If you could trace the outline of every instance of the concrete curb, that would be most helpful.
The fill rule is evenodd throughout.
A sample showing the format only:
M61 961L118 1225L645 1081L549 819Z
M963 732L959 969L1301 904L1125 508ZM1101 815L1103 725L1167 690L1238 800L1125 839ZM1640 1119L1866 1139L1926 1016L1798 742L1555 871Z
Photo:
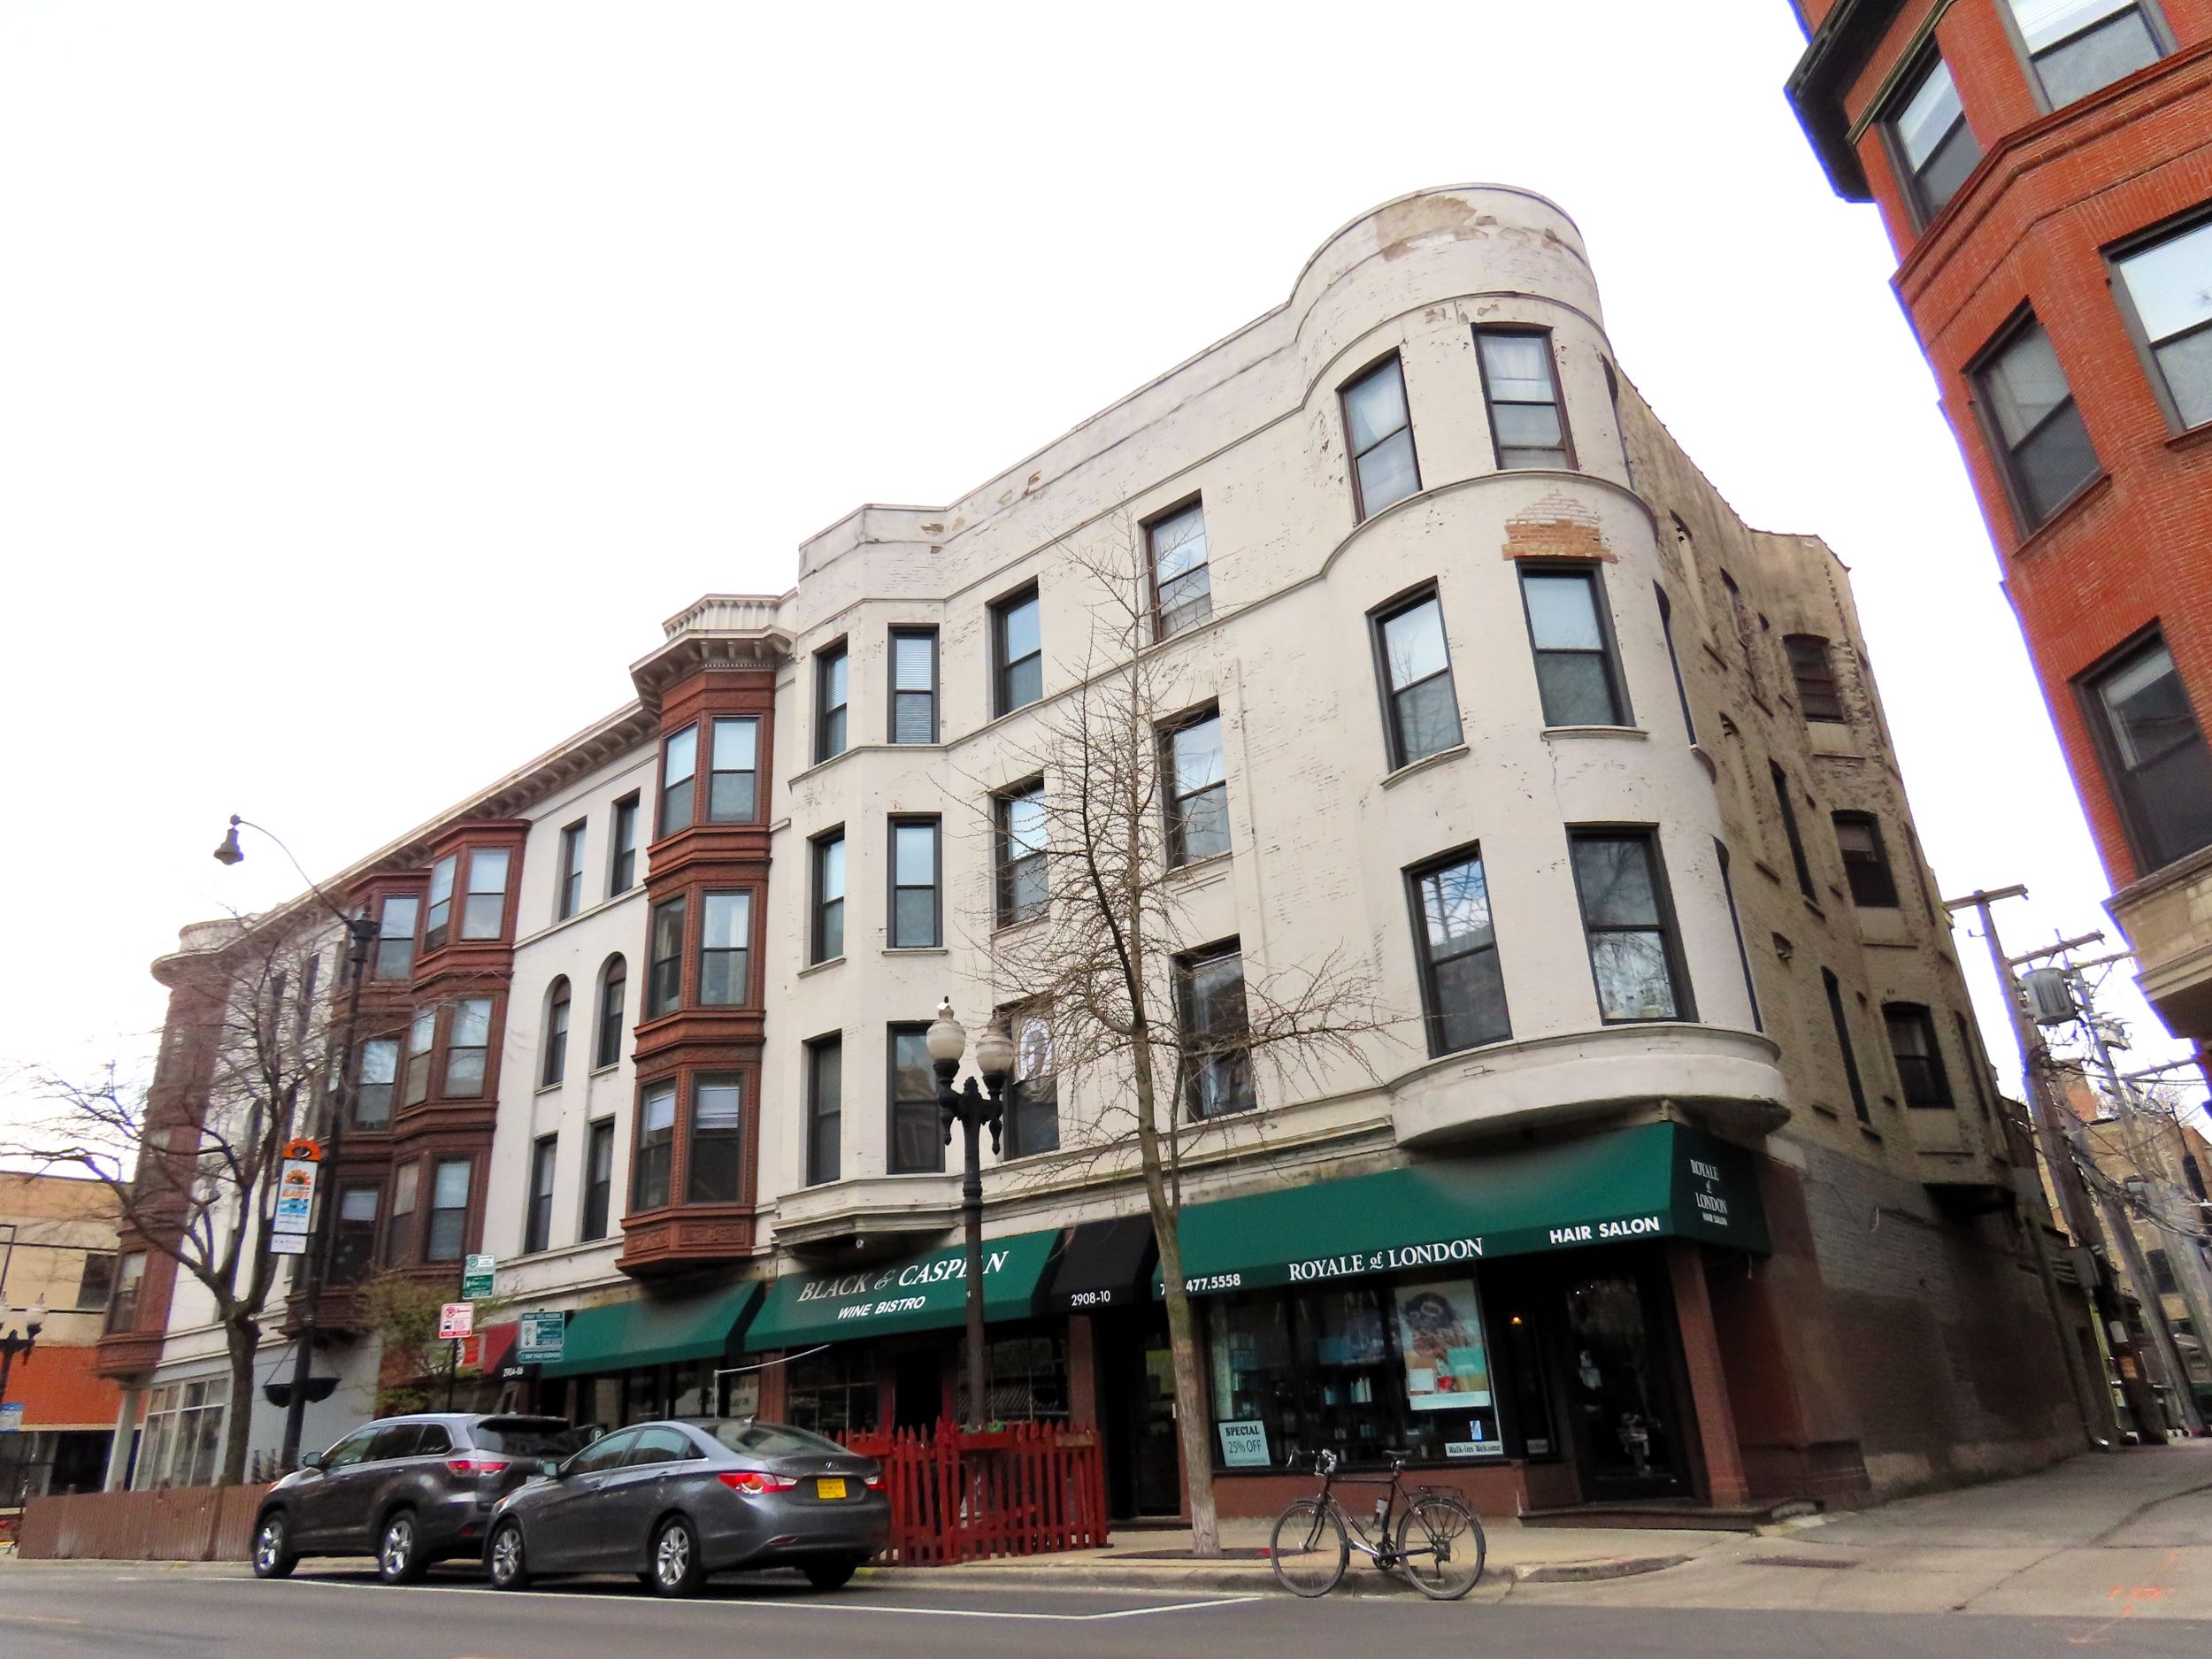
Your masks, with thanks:
M1602 1581L1656 1572L1690 1561L1691 1555L1678 1554L1669 1555L1597 1560L1578 1563L1539 1563L1506 1570L1517 1583L1584 1583Z
M1266 1566L1182 1567L1063 1563L1048 1565L977 1564L930 1568L872 1567L862 1570L861 1579L887 1586L1161 1591L1253 1594L1286 1594ZM1689 1555L1672 1555L1487 1567L1477 1589L1494 1585L1601 1582L1655 1572L1689 1562ZM1395 1575L1363 1571L1356 1562L1333 1594L1417 1596L1419 1593Z

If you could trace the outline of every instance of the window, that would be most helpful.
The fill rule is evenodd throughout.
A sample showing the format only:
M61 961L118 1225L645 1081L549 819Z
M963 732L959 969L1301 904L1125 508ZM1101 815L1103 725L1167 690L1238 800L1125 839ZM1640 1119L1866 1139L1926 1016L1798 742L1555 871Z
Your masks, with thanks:
M636 882L639 797L634 794L615 803L612 811L611 832L611 850L609 879L609 895L611 898L630 889Z
M583 866L587 826L585 822L580 821L563 828L560 838L560 870L557 899L557 920L565 919L578 913L583 903Z
M708 892L703 899L696 999L701 1006L729 1007L741 1005L749 1000L751 897L750 892Z
M935 1075L926 1041L926 1026L913 1025L889 1027L890 1066L890 1171L895 1173L941 1171L944 1168L942 1122L937 1102Z
M457 869L457 855L449 855L435 863L432 869L428 894L429 903L425 918L423 949L427 952L445 947L449 940L451 904Z
M1863 1124L1870 1124L1870 1118L1848 1026L1847 1012L1839 980L1832 972L1823 968L1822 978L1834 1033L1845 1072L1849 1094L1857 1120Z
M717 823L751 823L757 818L757 718L715 718L711 722L711 771L709 782L709 820Z
M113 1292L108 1304L104 1330L109 1333L130 1332L136 1328L138 1303L147 1263L146 1252L137 1251L121 1256Z
M1040 779L995 797L995 811L997 848L996 925L1003 928L1043 914L1048 897L1046 855L1048 828L1043 780Z
M670 1199L677 1085L670 1081L654 1085L644 1090L640 1102L638 1135L633 1185L633 1209L641 1212L665 1207Z
M413 895L389 895L382 901L372 978L379 981L404 981L411 975L420 901Z
M741 1121L742 1080L737 1074L702 1074L693 1080L690 1135L687 1153L687 1202L693 1203L733 1203L739 1202L742 1148Z
M1643 829L1571 831L1572 864L1602 1019L1607 1023L1694 1018L1655 833Z
M1253 1108L1256 1103L1249 1052L1249 1029L1240 944L1235 941L1178 958L1176 964L1184 1105L1190 1118L1202 1119Z
M1763 1032L1763 1024L1748 953L1733 892L1731 873L1731 855L1724 842L1716 836L1714 843L1724 899L1726 902L1755 1031Z
M1475 334L1498 467L1503 469L1541 467L1570 469L1575 465L1556 384L1549 330L1477 327Z
M491 998L461 998L453 1004L452 1020L446 1058L444 1095L449 1099L480 1096L484 1091L493 1003Z
M496 940L503 934L511 855L502 849L476 849L470 855L468 888L464 908L461 937L465 940Z
M412 1241L421 1165L419 1162L410 1162L396 1167L391 1223L384 1240L384 1262L388 1265L406 1261Z
M2152 380L2176 426L2185 430L2212 420L2212 219L2200 220L2116 257L2114 262L2140 345L2147 351Z
M422 1103L427 1098L433 1048L434 1045L437 1015L436 1008L433 1007L418 1010L410 1027L406 1078L405 1103L411 1106Z
M544 1050L541 1059L541 1087L553 1087L564 1081L571 1011L571 982L564 976L557 979L549 992L545 1025Z
M2047 334L2039 322L2030 316L1986 354L1972 373L1980 408L2024 533L2038 527L2101 469Z
M844 955L845 872L845 836L842 828L821 835L811 843L813 906L810 961L817 963L830 961Z
M1003 1148L1007 1157L1018 1157L1056 1150L1060 1144L1055 1054L1048 1003L1041 1002L1011 1010L1007 1017L1015 1047L1015 1068L1006 1090Z
M1932 53L1905 83L1885 121L1889 145L1917 227L1924 227L1942 211L1979 160L1983 151L1966 119L1950 71L1939 53Z
M1654 584L1664 643L1688 741L1694 747L1699 741L1671 628L1671 605L1664 588Z
M1841 811L1832 814L1834 831L1854 902L1859 909L1897 909L1900 901L1878 818L1870 813Z
M80 1282L73 1304L75 1310L95 1311L104 1310L112 1295L116 1258L112 1252L86 1252L81 1264Z
M675 733L664 741L664 747L657 835L663 839L691 826L695 809L698 733L695 725Z
M2154 634L2082 682L2082 695L2108 779L2144 873L2161 867L2212 842L2212 760L2189 697L2162 638Z
M1170 785L1167 804L1168 864L1177 867L1230 851L1230 841L1221 722L1217 710L1210 710L1163 734L1164 758Z
M603 965L600 978L597 1025L594 1056L595 1069L612 1066L619 1063L625 1025L626 983L626 962L621 955L615 955Z
M1341 389L1340 396L1353 471L1356 518L1361 520L1420 490L1419 472L1400 359L1394 353Z
M675 1010L680 1004L686 899L680 896L655 906L652 915L647 1008L647 1018L657 1018Z
M873 1356L863 1351L870 1345L848 1342L831 1346L793 1360L788 1366L786 1414L790 1425L826 1435L847 1437L876 1432L879 1422L882 1394Z
M2162 55L2162 44L2142 5L2133 0L2007 0L2036 79L2051 110L2059 109L2154 62Z
M994 668L994 713L1001 716L1038 701L1041 695L1041 606L1037 589L1033 586L1024 592L995 603L991 608L992 648Z
M533 1145L530 1184L523 1249L525 1255L541 1252L549 1248L554 1190L557 1160L557 1136L549 1135L538 1139Z
M214 1479L222 1441L230 1386L227 1377L212 1377L166 1385L151 1390L131 1477L132 1489L142 1491L204 1486ZM364 1430L341 1442L331 1455L342 1463L358 1461L375 1431Z
M1376 616L1375 625L1378 656L1387 708L1386 728L1391 764L1394 770L1461 744L1463 733L1439 596L1432 588Z
M837 1181L841 1172L841 1035L820 1037L807 1046L808 1066L806 1106L805 1183L810 1185Z
M1509 1037L1510 1033L1490 902L1479 852L1472 849L1410 872L1424 1007L1430 1053L1440 1056Z
M472 1162L468 1157L439 1159L434 1165L425 1256L426 1262L446 1262L460 1260L465 1248Z
M1829 641L1820 636L1793 634L1785 637L1784 644L1801 715L1809 721L1843 723L1847 718L1838 688Z
M895 818L891 821L892 862L892 906L890 947L894 948L934 948L941 944L939 895L939 819L930 818Z
M353 1284L366 1276L374 1260L376 1226L380 1198L380 1189L373 1186L349 1186L340 1188L336 1222L329 1261L329 1277L332 1284Z
M2180 1294L2178 1280L2173 1270L2170 1254L2166 1249L2154 1248L2145 1250L2146 1263L2151 1275L2155 1292L2162 1295L2172 1295Z
M1740 587L1725 569L1720 571L1720 578L1730 609L1752 693L1757 699L1761 689L1755 645L1755 632L1750 610Z
M390 1123L399 1060L400 1041L396 1037L367 1039L360 1047L352 1115L352 1126L361 1130L381 1130Z
M1932 1019L1926 1007L1904 1003L1886 1003L1883 1009L1884 1021L1908 1106L1949 1109L1954 1104Z
M580 1230L580 1241L592 1241L606 1237L610 1225L615 1124L611 1118L594 1121L588 1128L583 1215Z
M1598 575L1593 569L1524 565L1519 574L1546 726L1624 726L1629 722Z
M1148 564L1151 576L1155 639L1164 640L1208 620L1212 613L1206 529L1202 503L1195 501L1149 522L1145 527Z
M1797 821L1791 787L1786 775L1778 764L1770 761L1770 779L1799 885L1803 896L1809 902L1817 903L1817 894Z
M892 683L889 740L894 744L926 744L937 742L937 632L935 628L895 628L890 634Z
M817 653L815 660L816 717L814 758L818 764L844 752L848 745L849 655L846 642L841 640Z

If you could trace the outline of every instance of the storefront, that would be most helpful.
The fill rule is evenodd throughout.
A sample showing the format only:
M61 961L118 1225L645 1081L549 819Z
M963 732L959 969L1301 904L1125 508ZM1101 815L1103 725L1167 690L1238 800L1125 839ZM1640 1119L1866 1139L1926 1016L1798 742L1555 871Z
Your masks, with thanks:
M1441 1161L1190 1206L1180 1223L1184 1263L1204 1340L1219 1502L1225 1513L1267 1513L1279 1503L1285 1476L1325 1447L1354 1468L1379 1466L1398 1448L1495 1509L1701 1494L1697 1390L1718 1378L1702 1277L1708 1251L1764 1254L1770 1248L1753 1155L1675 1123L1657 1123L1475 1158Z
M538 1366L534 1409L568 1416L573 1422L612 1427L664 1417L748 1415L757 1409L757 1379L734 1356L741 1333L762 1300L764 1283L757 1279L675 1294L648 1294L579 1310L568 1317L561 1358Z

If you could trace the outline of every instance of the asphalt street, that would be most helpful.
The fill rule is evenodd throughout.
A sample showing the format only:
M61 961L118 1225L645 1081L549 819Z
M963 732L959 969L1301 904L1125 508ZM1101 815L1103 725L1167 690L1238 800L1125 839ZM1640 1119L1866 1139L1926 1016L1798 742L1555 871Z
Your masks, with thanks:
M1394 1598L1187 1597L1055 1590L926 1593L904 1586L816 1594L795 1578L718 1581L696 1601L661 1602L628 1580L597 1579L503 1595L457 1575L397 1590L356 1575L303 1571L288 1582L257 1583L240 1571L21 1563L0 1572L0 1656L33 1659L602 1659L636 1652L672 1659L748 1649L867 1659L950 1659L1045 1655L1056 1659L1199 1654L1212 1659L1316 1655L1519 1655L1541 1652L1548 1659L1765 1659L1778 1652L1906 1659L2032 1659L2082 1653L2200 1659L2212 1650L2212 1624L2197 1621L1671 1609L1504 1602L1438 1604Z

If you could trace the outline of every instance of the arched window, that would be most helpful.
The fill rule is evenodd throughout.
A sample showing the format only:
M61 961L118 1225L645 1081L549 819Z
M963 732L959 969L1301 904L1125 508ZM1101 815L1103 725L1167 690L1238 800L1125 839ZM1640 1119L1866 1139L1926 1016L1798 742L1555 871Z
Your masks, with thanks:
M543 1025L543 1050L541 1067L541 1086L549 1087L560 1084L565 1078L571 1011L571 987L567 977L557 977L549 988Z
M594 1068L611 1066L619 1061L626 1019L626 966L624 956L618 954L611 956L602 968L599 983L598 1011L594 1048Z

